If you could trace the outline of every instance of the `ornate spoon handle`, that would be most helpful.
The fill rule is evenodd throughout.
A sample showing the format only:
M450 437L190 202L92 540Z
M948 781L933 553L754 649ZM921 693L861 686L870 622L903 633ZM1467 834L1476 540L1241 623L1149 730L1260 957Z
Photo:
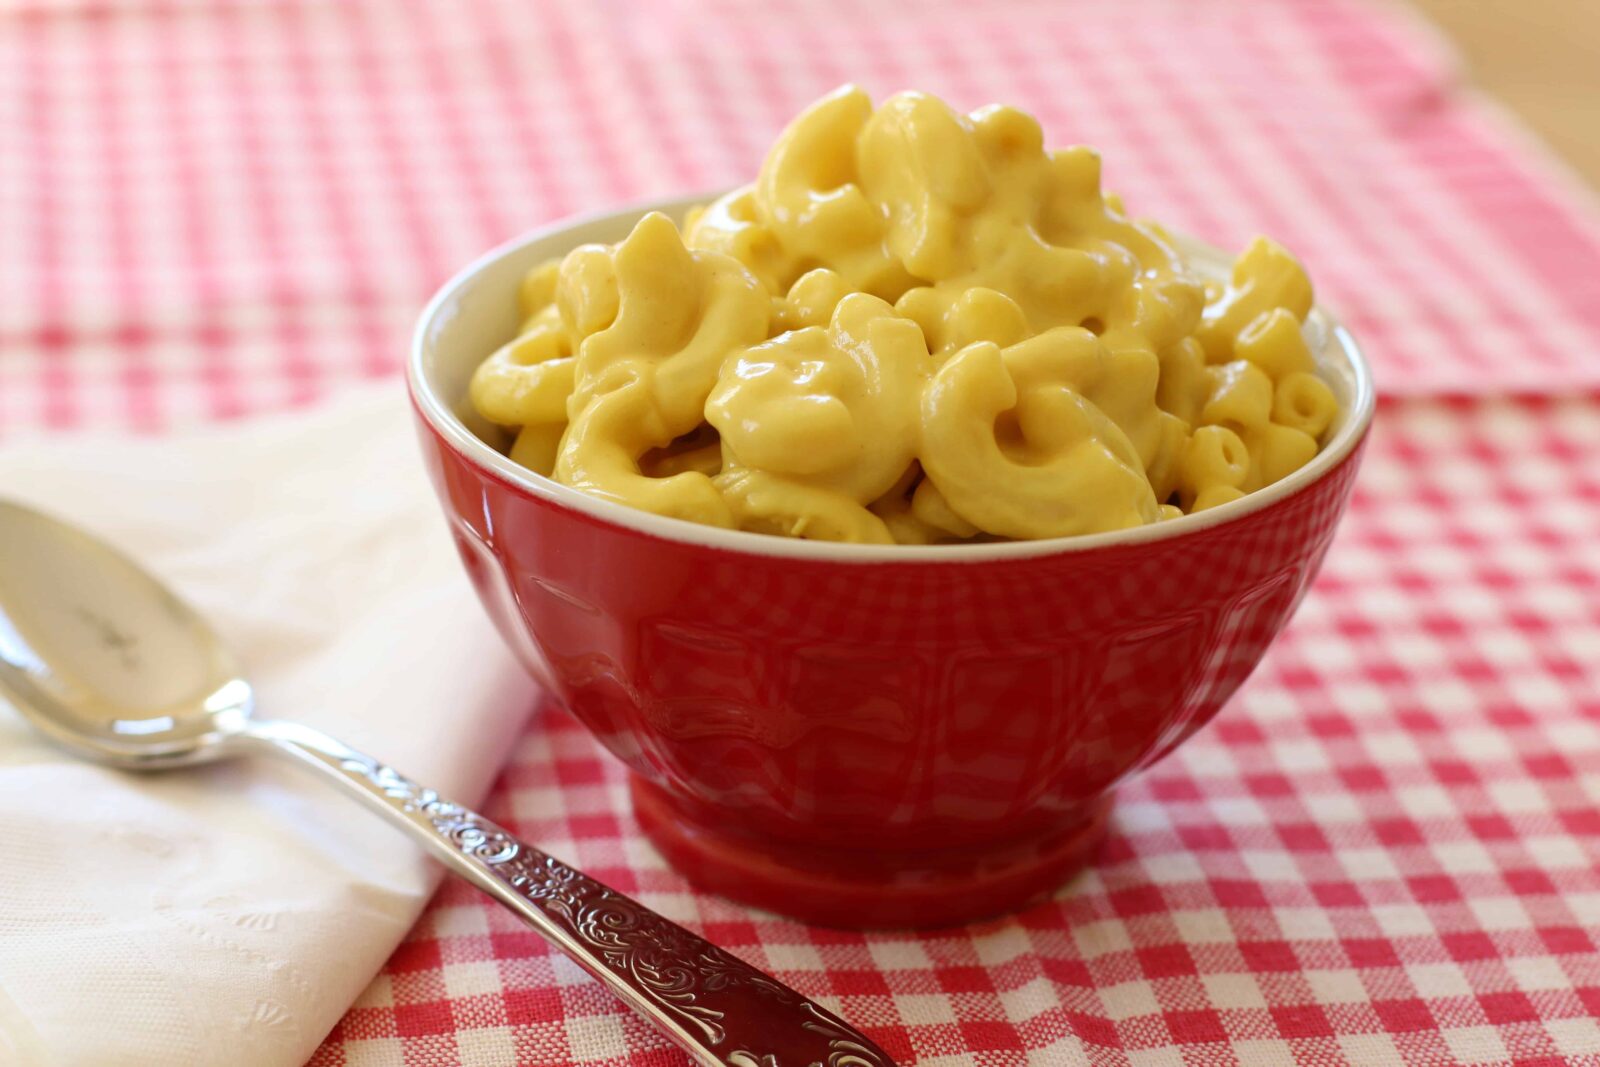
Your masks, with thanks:
M517 839L484 817L446 800L390 768L314 730L289 722L252 723L243 739L320 770L406 830L452 870L504 904L584 968L705 1067L894 1067L893 1061L870 1040L836 1016L771 977L623 895Z

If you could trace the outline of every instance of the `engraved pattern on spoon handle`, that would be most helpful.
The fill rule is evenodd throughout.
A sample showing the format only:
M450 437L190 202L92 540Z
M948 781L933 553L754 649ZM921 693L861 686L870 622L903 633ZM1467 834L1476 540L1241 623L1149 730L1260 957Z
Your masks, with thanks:
M706 1067L894 1067L892 1059L844 1021L777 980L629 898L518 839L489 820L442 797L375 760L309 728L288 722L252 723L245 739L307 764L357 793L372 807L409 831L447 866L510 908Z

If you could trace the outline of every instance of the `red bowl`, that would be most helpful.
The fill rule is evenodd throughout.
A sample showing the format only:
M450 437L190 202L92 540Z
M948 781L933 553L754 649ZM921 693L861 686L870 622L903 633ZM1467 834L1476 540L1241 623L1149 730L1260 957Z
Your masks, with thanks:
M1007 911L1051 891L1088 861L1101 836L1112 787L1164 755L1212 717L1255 666L1314 578L1348 497L1375 402L1369 374L1352 338L1319 309L1308 322L1344 411L1326 448L1305 468L1266 490L1195 516L1114 534L976 546L844 546L713 529L598 500L513 465L458 414L473 367L515 330L516 286L527 267L583 242L620 240L646 207L560 224L492 252L449 281L422 314L407 374L426 462L471 578L498 627L533 672L631 771L635 812L651 841L691 880L735 899L821 924L852 927L942 925ZM1206 271L1226 269L1218 254L1196 244L1186 249ZM676 214L687 202L652 206Z

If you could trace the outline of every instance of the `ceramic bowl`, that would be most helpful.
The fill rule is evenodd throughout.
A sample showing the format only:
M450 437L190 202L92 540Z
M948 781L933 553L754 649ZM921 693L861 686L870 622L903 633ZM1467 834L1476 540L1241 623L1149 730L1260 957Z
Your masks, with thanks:
M1352 338L1320 309L1307 322L1343 411L1312 463L1272 487L1201 514L1128 531L1066 539L957 546L848 546L721 530L656 516L588 496L514 465L461 413L472 368L516 329L516 288L526 268L584 242L619 240L646 209L679 216L687 201L637 207L548 227L487 254L447 283L422 315L407 371L426 463L472 581L502 633L531 671L630 771L635 815L652 842L690 880L738 900L817 923L849 927L942 925L1011 910L1052 891L1087 862L1101 837L1114 785L1169 752L1214 715L1256 665L1314 578L1348 498L1375 403L1369 372ZM1201 270L1223 272L1227 261L1198 243L1185 246Z

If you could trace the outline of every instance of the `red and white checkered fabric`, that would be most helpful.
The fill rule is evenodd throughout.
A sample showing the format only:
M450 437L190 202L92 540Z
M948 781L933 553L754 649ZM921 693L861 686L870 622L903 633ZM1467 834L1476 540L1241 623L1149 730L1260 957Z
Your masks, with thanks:
M419 303L450 270L500 239L572 211L741 180L789 114L838 82L931 89L966 107L1003 99L1040 114L1052 143L1091 142L1106 153L1108 182L1138 211L1232 247L1260 229L1290 243L1373 356L1387 404L1349 518L1316 589L1259 672L1213 726L1120 793L1110 845L1096 867L1049 904L976 928L908 936L810 930L689 891L640 840L614 764L559 711L536 717L489 805L491 815L845 1012L902 1059L926 1066L1600 1064L1600 410L1600 217L1594 199L1467 90L1452 57L1402 15L1349 0L824 0L766 3L714 0L0 0L0 434L92 426L152 429L311 402L351 380L393 374ZM452 884L314 1060L315 1065L680 1067L685 1061L528 931ZM1465 399L1566 392L1567 400Z
M892 1053L922 1067L1117 1065L1141 1067L1510 1064L1526 1067L1600 1063L1600 535L1600 402L1411 402L1384 410L1351 511L1316 587L1261 669L1218 720L1118 795L1110 840L1098 864L1048 904L983 926L921 934L839 933L768 917L691 890L646 847L628 812L623 772L573 720L550 708L534 720L491 802L488 814L847 1015ZM312 1064L577 1064L676 1067L686 1062L645 1025L501 909L462 885L450 885Z

